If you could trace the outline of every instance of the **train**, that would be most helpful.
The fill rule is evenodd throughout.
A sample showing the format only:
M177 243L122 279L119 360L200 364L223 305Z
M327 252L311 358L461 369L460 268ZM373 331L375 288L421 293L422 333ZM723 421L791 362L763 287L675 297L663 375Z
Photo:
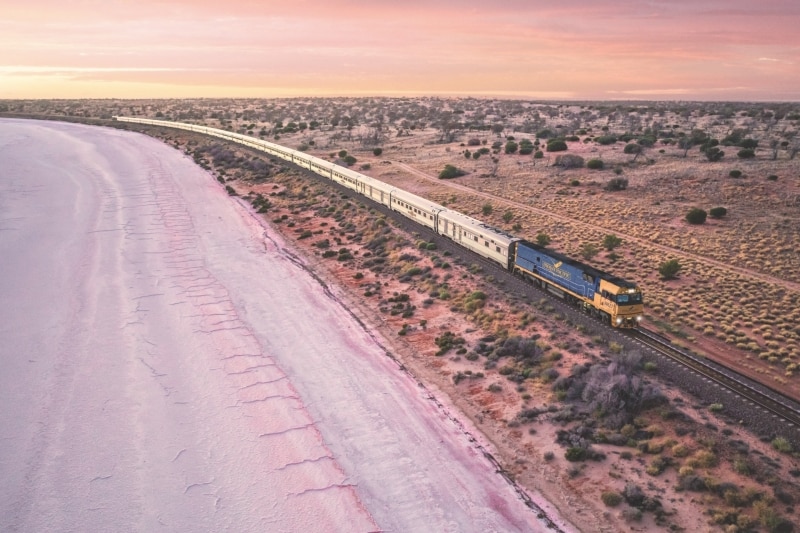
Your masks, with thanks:
M508 232L374 178L309 154L250 136L201 125L133 117L115 116L114 120L118 121L181 129L204 134L235 142L266 153L299 166L333 181L402 215L467 249L497 264L508 271L599 318L615 328L636 328L643 317L643 293L638 285L518 237Z

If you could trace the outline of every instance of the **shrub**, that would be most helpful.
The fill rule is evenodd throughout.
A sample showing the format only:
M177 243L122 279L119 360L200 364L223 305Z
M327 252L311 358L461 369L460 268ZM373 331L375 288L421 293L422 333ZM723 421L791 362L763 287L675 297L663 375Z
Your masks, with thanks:
M621 494L615 491L604 491L601 495L601 499L605 505L610 507L614 507L618 505L622 502L623 498Z
M672 455L677 458L686 457L689 453L689 449L684 443L679 443L674 445L671 449ZM688 472L687 470L688 474L692 474L693 470ZM692 467L687 467L690 468Z
M590 260L598 254L599 250L597 246L591 243L584 243L580 249L580 253L583 258L587 260Z
M533 155L533 158L536 159L542 159L544 156L543 152L541 150L537 150Z
M750 138L746 138L741 141L738 146L744 149L755 149L758 145L758 141L755 139Z
M724 152L717 147L710 147L705 150L705 154L708 160L712 162L716 162L720 160L724 157Z
M602 145L610 145L616 143L618 139L615 135L603 135L595 138L595 142Z
M710 468L715 466L718 464L719 460L716 455L712 451L708 450L701 450L696 452L692 458L688 461L690 466L694 465L703 468Z
M536 237L536 241L538 245L542 246L546 246L550 244L551 242L551 238L546 233L540 232Z
M628 185L628 180L625 178L613 178L605 185L605 190L610 191L619 191L627 189Z
M737 152L737 156L740 158L745 159L755 158L755 151L752 149L742 149Z
M778 176L773 174L774 175L771 175L767 176L767 180L772 181L776 181L779 179Z
M603 246L607 251L611 251L622 243L622 239L617 236L612 234L607 234L609 235L605 235L603 242Z
M602 159L598 159L597 158L593 159L590 159L586 164L587 168L595 170L600 170L604 168L604 163Z
M554 166L559 166L563 168L580 168L584 166L584 160L582 156L571 154L566 154L557 156L554 163Z
M641 153L642 150L642 146L638 144L630 143L632 144L627 144L624 149L624 153L627 154L637 154Z
M354 156L350 155L346 155L343 160L349 166L351 166L357 162L357 160Z
M440 173L438 177L440 179L452 179L466 174L466 172L452 165L447 164Z
M587 451L585 448L577 447L569 447L565 453L565 457L568 461L573 462L577 462L584 461L587 455Z
M714 207L709 210L709 215L713 218L718 219L724 217L727 213L727 209L724 207Z
M659 272L663 280L667 280L675 278L682 267L677 259L672 259L662 263L659 267Z
M697 225L702 224L706 221L707 214L704 210L697 208L693 208L686 214L685 218L688 223Z
M470 138L467 143L468 146L480 146L481 142L479 138Z
M566 142L562 140L555 139L548 142L546 147L546 151L551 152L566 151L568 148Z
M729 177L734 178L740 178L742 175L742 171L738 170L734 169L736 170L731 170L729 173Z
M380 156L382 153L382 148L378 147L377 147L373 149L373 154L376 156Z
M493 208L491 204L487 203L482 206L482 213L485 217L489 215L493 212Z
M625 520L629 522L640 522L643 516L642 511L637 508L629 508L622 511L622 515Z
M502 219L503 217L504 222L508 223L512 220L514 215L512 211L509 210L504 213Z
M782 437L778 437L773 439L771 443L773 448L779 452L788 453L792 453L792 446L790 442L786 439Z
M511 140L510 140L506 142L504 150L506 154L511 154L516 152L518 148L518 144L515 142Z

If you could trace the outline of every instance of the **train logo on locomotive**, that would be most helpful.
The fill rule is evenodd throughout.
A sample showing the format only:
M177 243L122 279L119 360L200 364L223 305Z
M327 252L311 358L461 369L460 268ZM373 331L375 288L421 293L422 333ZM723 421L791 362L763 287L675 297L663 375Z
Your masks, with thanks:
M561 268L562 263L564 262L560 261L556 263L550 263L544 262L543 268L547 270L553 274L564 279L569 280L571 279L571 273L568 271Z

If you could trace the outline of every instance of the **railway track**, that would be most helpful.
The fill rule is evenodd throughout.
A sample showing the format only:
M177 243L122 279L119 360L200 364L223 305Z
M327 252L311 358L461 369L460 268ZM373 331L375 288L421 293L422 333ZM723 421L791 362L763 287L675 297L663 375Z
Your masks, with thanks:
M666 338L646 329L628 330L615 329L596 318L585 313L544 289L535 286L501 268L495 263L466 250L449 239L415 223L382 205L367 198L359 198L373 206L375 210L391 218L399 227L437 244L438 248L462 259L468 264L479 264L485 274L493 275L509 293L521 296L531 302L546 296L555 310L569 317L572 322L589 326L625 343L630 349L637 345L649 350L657 357L669 360L697 376L710 387L733 394L752 407L746 411L762 416L775 417L777 426L793 430L796 436L800 439L800 404L763 384L754 381L710 360L683 350L675 346ZM298 166L310 177L333 187L342 193L350 195L353 191Z
M655 333L645 329L625 331L624 335L659 354L688 368L709 382L711 386L721 387L736 394L757 408L764 411L771 416L778 417L800 431L800 407L797 403L778 392L762 384L753 381L729 369L704 358L685 351L671 344L668 340Z
M629 345L638 344L657 356L671 361L693 373L711 386L738 396L753 407L756 413L780 419L779 426L787 430L787 424L800 438L800 404L763 384L754 381L709 360L682 350L672 344L668 339L648 330L621 330L615 329L595 318L589 316L545 290L528 283L501 268L496 264L464 249L449 239L415 223L382 205L365 197L358 198L373 206L375 210L392 218L399 227L437 243L439 248L461 258L470 263L480 264L486 273L491 273L510 293L525 297L529 301L546 296L557 310L570 318L573 322L591 326L617 338ZM285 163L294 166L311 178L325 184L346 195L356 194L351 190L292 163ZM264 154L257 150L245 147L254 153ZM744 409L749 414L753 409Z

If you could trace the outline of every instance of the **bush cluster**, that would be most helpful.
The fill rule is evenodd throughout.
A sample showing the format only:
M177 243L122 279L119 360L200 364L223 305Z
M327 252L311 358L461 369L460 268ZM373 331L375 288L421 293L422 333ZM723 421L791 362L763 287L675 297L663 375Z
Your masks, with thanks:
M438 179L452 179L466 174L466 172L452 165L447 164L439 174Z
M685 216L686 221L691 224L697 225L705 223L707 217L707 213L705 210L698 208L692 208Z

